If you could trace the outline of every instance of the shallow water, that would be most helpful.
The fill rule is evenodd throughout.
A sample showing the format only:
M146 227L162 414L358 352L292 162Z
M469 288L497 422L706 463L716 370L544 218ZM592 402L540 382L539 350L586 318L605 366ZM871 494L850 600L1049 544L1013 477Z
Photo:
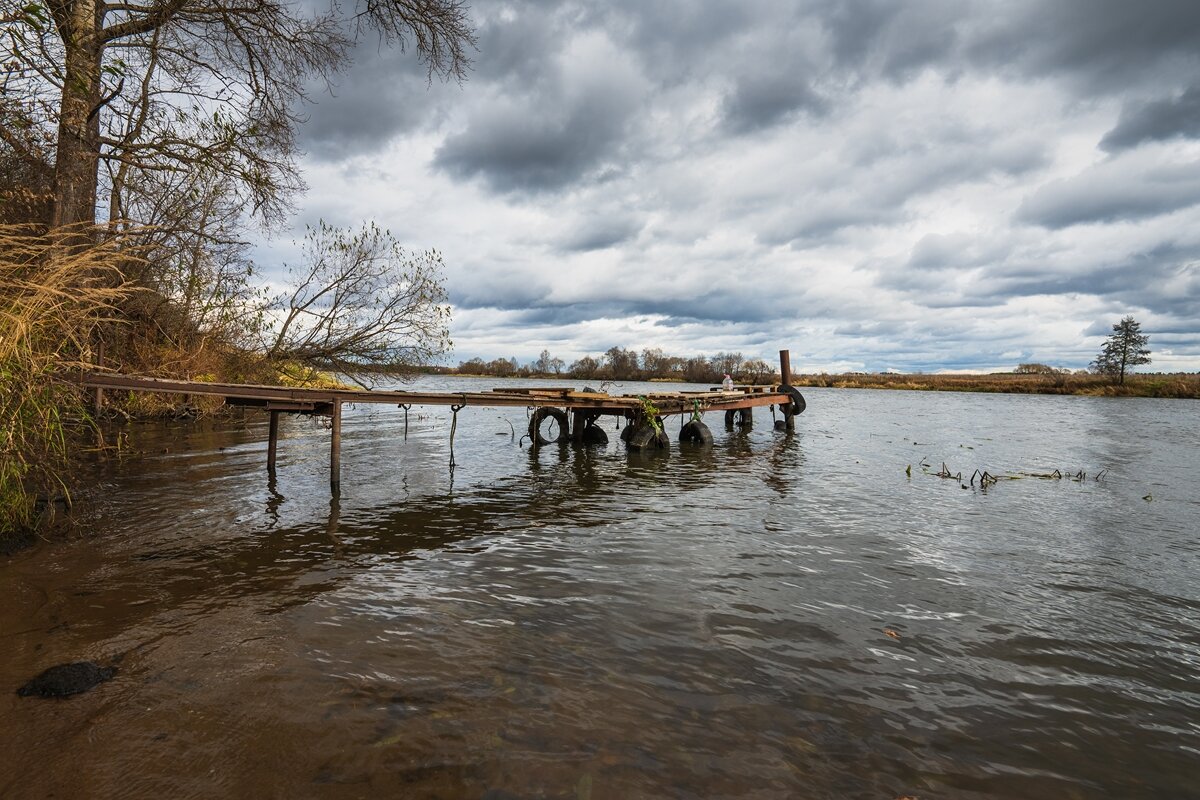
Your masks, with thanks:
M345 413L340 502L328 497L328 432L312 421L284 418L276 481L265 476L265 419L127 425L127 458L100 466L88 537L39 545L0 562L0 796L11 797L802 797L1039 798L1196 796L1200 764L1200 404L1183 401L811 389L795 436L775 432L762 409L751 432L729 431L710 414L714 448L627 455L611 427L608 448L520 448L525 411L466 409L459 414L453 473L448 469L449 409L413 409L406 439L402 410L368 405ZM116 679L82 695L60 700L20 698L14 690L49 665L86 658L120 666ZM978 467L999 475L1086 470L1086 480L1008 479L985 489L934 476L943 464L967 477ZM423 389L488 388L496 382L425 378Z

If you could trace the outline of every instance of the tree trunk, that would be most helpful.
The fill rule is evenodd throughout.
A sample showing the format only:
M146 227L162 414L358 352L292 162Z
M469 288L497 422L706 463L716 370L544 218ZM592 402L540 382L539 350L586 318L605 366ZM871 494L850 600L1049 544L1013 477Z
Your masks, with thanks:
M56 20L65 50L65 69L55 166L54 203L53 223L54 227L95 224L99 157L99 109L101 94L101 48L98 35L100 29L102 12L95 0L74 0L65 4Z

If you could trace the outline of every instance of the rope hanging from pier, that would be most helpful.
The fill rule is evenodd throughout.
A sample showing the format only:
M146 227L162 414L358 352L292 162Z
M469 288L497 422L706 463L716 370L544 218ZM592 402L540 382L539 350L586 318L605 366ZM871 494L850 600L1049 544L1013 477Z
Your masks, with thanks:
M457 423L457 415L460 410L465 407L465 403L450 406L452 413L452 422L450 434L450 460L449 464L452 469L456 464L454 456L454 440Z

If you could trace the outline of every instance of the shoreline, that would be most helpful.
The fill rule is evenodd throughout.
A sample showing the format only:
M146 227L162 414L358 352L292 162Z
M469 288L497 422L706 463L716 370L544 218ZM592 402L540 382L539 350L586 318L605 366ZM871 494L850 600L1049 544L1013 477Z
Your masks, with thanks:
M997 373L981 375L930 375L908 374L864 375L796 375L792 383L799 387L840 388L1021 394L1064 395L1103 397L1137 397L1167 399L1200 399L1200 374L1190 373L1134 375L1127 378L1125 384L1116 384L1108 377L1092 375L1027 375L1012 373Z
M899 373L879 374L837 374L815 373L793 375L791 384L797 387L867 389L1088 396L1099 397L1138 397L1168 399L1200 399L1200 373L1137 374L1127 377L1125 384L1115 384L1109 377L1094 375L1054 375L1005 373L950 375L935 375ZM715 385L711 382L691 382L672 376L602 378L598 376L582 377L567 375L515 375L503 376L448 372L431 374L474 379L539 381L552 380L581 382L607 380L622 382L674 382L702 386ZM771 382L778 382L778 375L771 377Z

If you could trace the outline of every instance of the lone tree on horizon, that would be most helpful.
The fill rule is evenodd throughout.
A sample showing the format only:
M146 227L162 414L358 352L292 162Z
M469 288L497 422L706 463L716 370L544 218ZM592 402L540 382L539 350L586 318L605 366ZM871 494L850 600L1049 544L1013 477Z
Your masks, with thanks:
M1150 351L1147 347L1150 336L1140 333L1140 323L1136 322L1132 316L1127 316L1118 323L1113 325L1113 333L1109 335L1096 359L1091 364L1092 370L1097 373L1117 377L1119 384L1123 384L1127 372L1132 372L1133 367L1151 363Z

